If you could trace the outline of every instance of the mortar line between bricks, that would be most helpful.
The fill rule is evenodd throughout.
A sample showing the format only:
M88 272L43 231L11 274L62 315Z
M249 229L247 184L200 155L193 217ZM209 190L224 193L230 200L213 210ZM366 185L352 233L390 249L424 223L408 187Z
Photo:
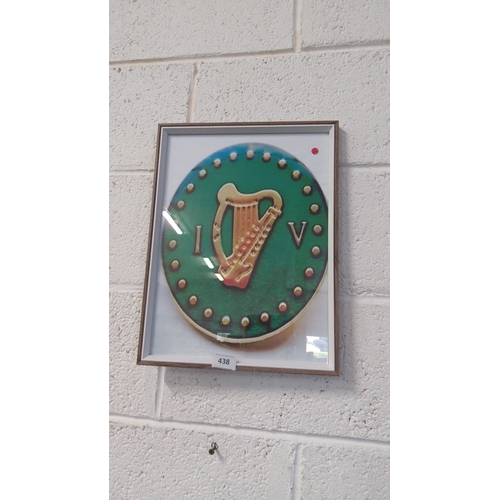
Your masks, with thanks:
M143 287L139 285L123 284L109 284L109 291L126 292L128 293L143 292Z
M155 396L155 418L160 420L162 403L164 389L165 367L163 366L158 367L157 386Z
M302 8L302 0L294 0L293 5L293 20L294 24L293 27L293 48L295 53L299 53L301 49L301 30Z
M152 65L159 65L172 63L179 64L225 61L237 59L248 59L272 57L276 58L299 54L292 48L286 49L270 51L239 53L213 54L171 57L129 60L113 61L109 61L109 67ZM301 48L300 54L305 53L321 53L354 51L387 49L391 45L388 40L383 42L370 42L355 44L351 44Z
M386 450L390 448L390 442L359 438L301 433L274 430L273 431L244 427L237 427L218 424L213 424L194 422L156 420L151 418L143 417L134 417L110 413L110 422L123 425L137 427L148 427L167 430L181 430L193 432L198 432L213 435L220 434L250 437L264 439L282 440L286 441L311 445L321 445L325 446L338 445L357 446L367 448L384 449Z
M343 164L339 167L345 169L349 168L370 169L384 169L389 170L390 168L390 164Z
M194 112L196 97L197 85L199 69L199 63L195 62L193 66L193 70L190 87L187 105L188 112L187 115L187 123L193 123L194 119Z
M140 59L134 60L110 61L108 66L113 67L128 65L126 66L142 65L149 64L147 65L171 63L200 63L206 61L213 61L251 58L274 57L278 57L284 55L290 55L294 54L293 49L284 49L280 50L244 53L208 54L202 54L180 57L182 56L177 56L161 58Z
M376 305L390 305L390 296L369 296L347 295L339 295L339 300L346 302L355 302L366 303Z
M154 169L129 169L131 170L125 169L117 169L109 172L109 175L143 175L147 174L150 175L154 173Z
M301 496L301 483L302 461L302 452L303 444L299 442L296 447L292 483L291 500L300 500Z
M370 42L364 42L348 44L336 45L317 46L307 47L302 47L302 52L306 53L323 52L333 52L351 50L368 50L386 49L390 47L390 43L389 39L384 41Z

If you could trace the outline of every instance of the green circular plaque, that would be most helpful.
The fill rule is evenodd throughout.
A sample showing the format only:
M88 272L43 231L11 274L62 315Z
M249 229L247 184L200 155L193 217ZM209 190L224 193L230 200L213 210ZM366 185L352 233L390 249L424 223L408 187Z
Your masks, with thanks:
M322 280L326 270L328 250L328 212L326 200L319 185L305 165L296 158L281 149L267 144L246 143L227 147L212 154L191 170L176 191L166 211L162 239L162 261L168 285L175 301L190 323L211 337L228 342L241 343L260 341L280 332L294 321L312 299Z

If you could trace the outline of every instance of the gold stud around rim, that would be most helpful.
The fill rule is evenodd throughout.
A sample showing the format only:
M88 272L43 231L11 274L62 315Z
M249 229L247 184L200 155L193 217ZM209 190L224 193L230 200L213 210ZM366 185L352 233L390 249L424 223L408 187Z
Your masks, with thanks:
M321 254L321 250L318 246L314 246L311 250L312 255L315 256L319 256Z
M241 320L241 324L243 327L247 327L250 323L250 322L249 318L245 316Z
M195 188L194 184L191 183L186 186L186 192L190 193L193 192L194 188Z
M304 271L305 276L309 278L313 276L314 276L315 273L313 268L309 267Z
M267 322L269 319L269 314L267 312L263 312L260 317L261 321L263 322Z
M177 270L179 268L180 264L178 260L173 260L170 265L171 269L173 270Z
M315 225L313 228L313 232L318 235L322 233L323 229L321 225Z
M319 210L319 206L316 204L312 204L310 207L310 211L314 214L318 212Z
M306 196L311 194L312 190L311 186L304 186L303 190L303 194L306 195Z
M196 295L192 295L189 299L189 303L192 305L195 305L198 301L198 299Z
M213 165L215 168L219 168L221 165L221 161L220 159L216 159L213 161Z
M246 154L246 157L249 159L253 159L254 157L254 151L250 150L248 150Z
M177 208L179 209L183 209L185 206L185 202L183 200L179 200L177 203Z
M229 157L231 161L235 161L237 158L237 153L235 152L231 152L229 156Z
M294 172L293 170L292 176L293 180L297 180L300 179L301 175L300 171L296 170Z
M300 286L296 286L298 287L295 287L293 291L294 295L298 297L301 296L303 291L301 287Z
M187 281L184 279L180 279L177 283L178 287L182 289L184 289L187 285Z
M279 168L284 169L287 165L287 163L285 159L281 159L280 161L279 159L278 166Z
M286 311L288 307L286 303L287 302L281 302L278 307L280 312L284 312Z
M203 313L206 318L210 318L212 316L213 312L214 311L210 308L206 308Z
M271 154L269 152L265 152L263 155L263 161L267 162L270 161L271 157Z
M199 173L199 177L200 179L204 179L207 175L207 171L205 169L201 169Z
M222 317L221 323L224 325L228 325L230 322L230 317L227 315L226 315Z
M172 240L169 242L169 246L171 249L175 249L177 246L177 242L176 240Z

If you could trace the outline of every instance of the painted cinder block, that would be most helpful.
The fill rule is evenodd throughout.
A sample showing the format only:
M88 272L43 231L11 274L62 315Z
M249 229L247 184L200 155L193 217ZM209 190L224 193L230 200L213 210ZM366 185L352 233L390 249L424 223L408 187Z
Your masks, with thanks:
M153 173L147 173L143 174L111 174L110 179L110 214L109 218L110 228L110 236L109 247L110 253L109 264L110 268L109 273L111 284L142 285L144 280L150 219L150 210L152 199Z
M339 178L339 286L341 294L389 296L390 290L389 261L390 235L389 213L390 209L390 182L388 167L361 168L341 168Z
M299 121L310 120L339 120L340 130L340 164L384 164L389 162L389 52L385 49L363 51L343 51L319 54L315 53L267 58L221 61L208 61L200 64L194 114L197 122Z
M110 143L110 169L154 169L158 123L182 123L186 121L188 96L193 70L193 64L175 65L128 66L110 68L110 119L109 123Z
M196 0L150 0L145 2L133 0L112 0L110 4L110 61L119 61L230 53L243 53L286 49L292 47L293 23L293 2L285 0L218 0L207 2Z
M110 476L114 479L110 484L110 500L199 499L255 499L288 500L291 492L294 451L294 444L267 439L230 435L209 435L201 432L144 427L129 427L112 423L110 427ZM219 447L213 456L209 454L210 443L216 440Z
M137 366L136 363L142 301L142 293L110 291L109 317L110 332L109 363L109 404L111 413L148 417L154 417L155 411L155 398L158 368L152 367Z
M302 3L302 14L301 37L302 47L313 47L343 45L385 41L389 40L389 0L307 0Z
M340 302L340 360L341 374L338 378L329 376L195 369L166 367L161 419L192 422L208 422L219 425L311 434L354 437L385 441L389 440L389 309L387 305L366 303L366 301L349 299Z
M302 449L301 498L319 500L345 499L354 500L389 500L389 449L354 446L342 445L328 447L307 445Z

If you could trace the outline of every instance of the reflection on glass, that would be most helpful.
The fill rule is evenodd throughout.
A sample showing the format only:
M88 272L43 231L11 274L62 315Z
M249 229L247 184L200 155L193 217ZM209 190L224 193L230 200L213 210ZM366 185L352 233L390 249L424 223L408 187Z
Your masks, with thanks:
M163 210L162 214L163 214L164 217L169 223L176 232L178 235L182 234L182 232L178 225L177 224L173 219L167 210Z
M328 338L324 337L310 336L306 336L306 352L312 353L314 358L319 359L323 359L327 360L328 356Z
M208 258L203 258L203 259L208 267L213 270L214 266L210 259Z
M224 281L223 277L218 273L215 273L215 275L220 281Z

